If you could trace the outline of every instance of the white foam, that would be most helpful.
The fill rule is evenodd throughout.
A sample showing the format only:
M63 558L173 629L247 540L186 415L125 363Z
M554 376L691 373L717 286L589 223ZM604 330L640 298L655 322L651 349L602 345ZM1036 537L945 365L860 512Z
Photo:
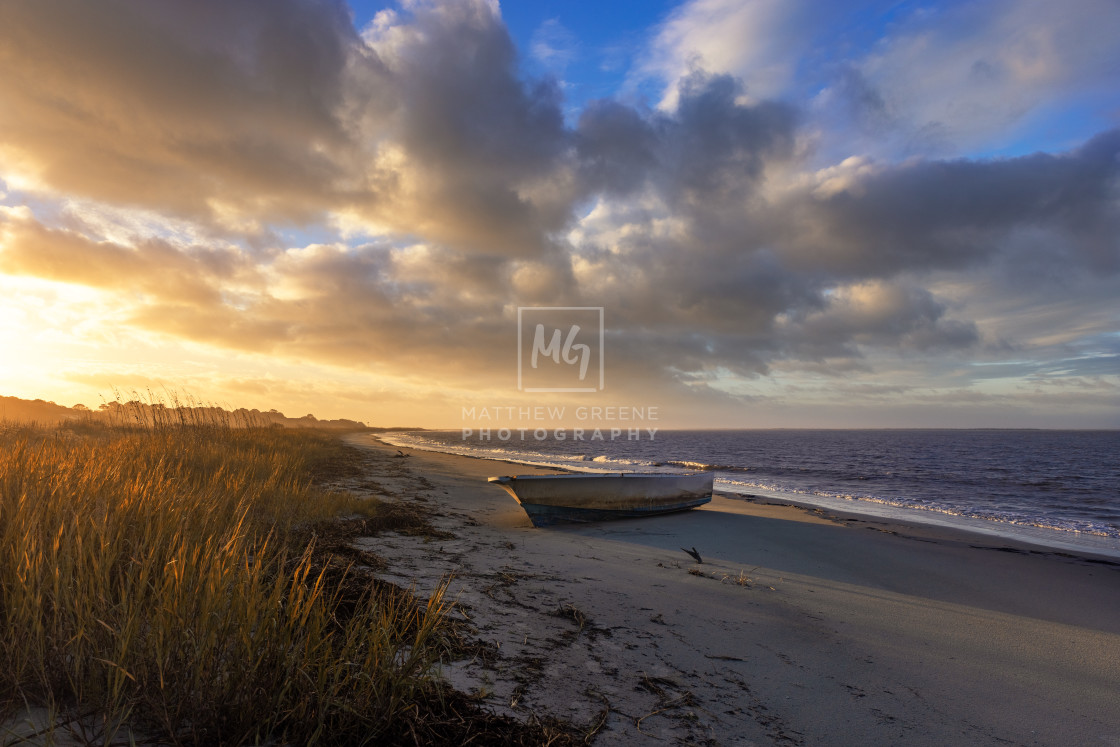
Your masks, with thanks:
M1072 530L1012 523L1004 521L959 515L919 506L900 506L858 499L847 499L817 495L810 493L784 491L755 486L730 486L724 481L717 481L717 490L745 495L761 496L779 502L797 504L898 521L943 527L1070 552L1085 553L1120 559L1120 538Z
M763 496L775 501L823 508L891 520L945 527L1070 552L1087 553L1120 559L1120 538L1107 535L1088 522L1081 526L1046 526L1024 523L1014 517L984 517L963 515L943 506L866 496L856 496L803 491L776 484L719 478L716 482L716 490L738 494ZM560 468L578 472L595 473L627 471L646 472L650 471L685 472L703 468L702 463L681 461L662 463L626 460L600 455L588 460L587 455L546 454L494 446L461 445L424 438L422 433L378 433L377 438L396 447L455 454L470 457L505 461L533 466ZM601 469L597 465L624 465L629 469Z

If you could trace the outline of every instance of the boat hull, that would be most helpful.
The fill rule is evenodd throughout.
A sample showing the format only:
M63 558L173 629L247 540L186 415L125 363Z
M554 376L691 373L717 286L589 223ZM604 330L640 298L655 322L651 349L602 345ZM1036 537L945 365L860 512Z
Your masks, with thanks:
M604 475L558 475L493 477L488 480L505 489L518 501L534 525L540 527L558 524L597 522L608 520L651 516L688 510L709 502L712 494L713 478L710 474L627 474Z

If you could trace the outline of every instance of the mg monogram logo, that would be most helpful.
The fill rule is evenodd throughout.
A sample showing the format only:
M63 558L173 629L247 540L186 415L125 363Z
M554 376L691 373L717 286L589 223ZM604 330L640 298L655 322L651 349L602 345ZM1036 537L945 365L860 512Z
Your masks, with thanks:
M537 323L533 343L531 358L531 368L538 369L538 353L542 353L546 356L551 356L558 365L562 359L564 363L573 364L579 361L579 380L583 381L586 377L586 373L590 355L590 347L586 344L573 342L580 330L579 325L572 325L562 348L560 344L561 330L554 330L552 338L548 344L544 343L545 331L545 325ZM574 358L571 354L573 350L579 350L579 358Z
M528 392L595 392L604 389L603 345L604 341L603 307L518 307L518 389ZM598 381L588 380L588 373L598 370Z

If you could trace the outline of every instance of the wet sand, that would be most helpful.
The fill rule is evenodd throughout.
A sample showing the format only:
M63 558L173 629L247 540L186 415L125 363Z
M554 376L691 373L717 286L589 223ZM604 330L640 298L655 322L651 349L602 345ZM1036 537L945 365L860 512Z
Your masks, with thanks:
M389 561L388 579L414 585L421 594L452 573L452 593L487 648L476 660L454 664L444 672L460 689L481 691L492 708L524 718L555 715L597 732L602 743L833 744L1120 744L1120 565L1107 559L1069 554L959 531L716 496L708 506L682 514L567 528L536 529L504 490L485 484L488 475L545 473L550 470L427 452L395 460L396 449L359 434L347 440L370 451L370 482L387 498L422 502L436 513L435 523L456 539L434 540L394 535L359 540ZM679 549L695 546L705 559L700 565Z

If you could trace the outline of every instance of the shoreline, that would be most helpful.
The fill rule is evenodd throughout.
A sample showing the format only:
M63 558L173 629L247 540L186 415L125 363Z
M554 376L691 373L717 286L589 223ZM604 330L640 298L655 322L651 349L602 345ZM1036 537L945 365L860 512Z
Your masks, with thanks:
M432 508L435 521L457 539L432 543L401 535L361 541L390 561L388 579L427 590L450 573L463 617L490 651L476 661L449 665L444 674L459 689L480 691L490 708L519 717L554 716L617 740L659 739L726 744L894 743L1055 744L1120 742L1120 705L1112 695L1120 676L1120 565L1088 554L1070 554L928 525L715 496L712 503L684 514L556 529L534 529L513 498L485 483L485 476L507 472L503 462L423 450L402 461L412 477L396 491ZM397 448L360 433L345 439L354 446L395 453ZM697 566L679 548L696 546L705 562Z
M851 500L756 488L749 493L719 488L715 492L735 496L732 500L752 501L760 499L811 510L822 510L866 520L871 519L895 523L938 527L950 531L959 531L1046 550L1093 556L1120 563L1120 539L1088 532L1050 527L1029 525L950 513L918 507L906 507L860 499ZM413 444L394 444L381 438L384 434L370 434L381 442L396 449L411 449L424 452L561 472L585 473L627 471L594 468L580 469L573 467L496 458L472 454L461 454Z

